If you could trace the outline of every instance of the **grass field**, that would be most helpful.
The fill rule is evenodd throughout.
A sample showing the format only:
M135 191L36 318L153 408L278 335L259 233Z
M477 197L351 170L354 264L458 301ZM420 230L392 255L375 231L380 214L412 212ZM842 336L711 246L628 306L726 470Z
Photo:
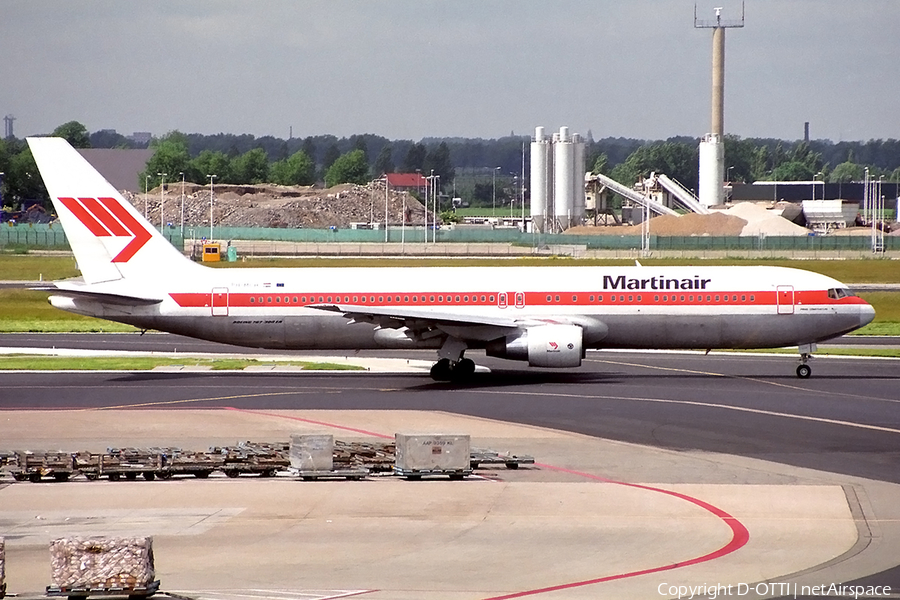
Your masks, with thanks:
M47 293L24 290L0 290L0 332L112 332L135 331L134 327L63 312L47 304ZM388 259L306 258L260 259L236 263L219 263L217 268L250 267L336 267L491 266L626 266L635 264L632 260L582 260L555 257L551 258L487 259L424 259L408 258ZM854 283L900 283L900 263L889 260L843 260L823 261L755 260L730 259L726 260L704 260L701 264L727 266L756 264L775 266L797 267L827 275L850 285ZM52 280L78 276L73 256L61 255L40 256L0 253L0 280ZM855 333L873 335L900 335L900 292L867 292L860 295L875 307L877 316L875 322ZM693 265L702 261L690 260L650 260L641 261L645 267L660 266Z
M447 267L482 266L634 266L632 259L576 259L565 257L532 257L508 259L406 258L325 258L295 258L255 259L233 263L210 263L215 268L258 267L411 267L440 266ZM860 283L900 283L900 262L886 259L851 260L820 260L744 259L737 257L726 259L697 260L693 259L641 259L643 266L685 266L701 264L705 266L731 266L754 265L778 266L799 268L827 275L847 284ZM37 255L0 253L0 280L55 280L78 276L78 272L74 258L67 255Z

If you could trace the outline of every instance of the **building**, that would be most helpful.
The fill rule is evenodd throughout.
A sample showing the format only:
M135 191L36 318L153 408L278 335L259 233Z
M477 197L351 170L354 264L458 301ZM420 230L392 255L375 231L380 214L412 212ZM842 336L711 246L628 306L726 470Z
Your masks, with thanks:
M118 190L124 190L136 193L145 191L138 177L146 168L147 163L156 151L151 149L92 149L78 149L79 153Z
M393 189L399 191L404 191L421 193L425 189L428 184L428 180L419 173L387 173L388 185Z

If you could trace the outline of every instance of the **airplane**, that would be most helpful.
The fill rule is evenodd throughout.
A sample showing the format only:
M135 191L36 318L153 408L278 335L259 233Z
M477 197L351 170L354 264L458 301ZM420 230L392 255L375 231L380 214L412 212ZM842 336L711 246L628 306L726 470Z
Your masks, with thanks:
M741 349L798 346L800 356L797 377L811 376L809 362L817 343L861 328L875 319L874 309L845 285L829 277L799 269L763 266L593 267L247 268L212 269L192 261L175 248L63 138L38 137L27 140L73 251L82 277L53 283L49 303L62 310L151 329L240 346L291 350L436 349L438 358L430 373L438 381L461 381L475 373L476 363L464 355L468 350L482 349L490 356L525 362L531 367L570 368L581 366L587 349Z

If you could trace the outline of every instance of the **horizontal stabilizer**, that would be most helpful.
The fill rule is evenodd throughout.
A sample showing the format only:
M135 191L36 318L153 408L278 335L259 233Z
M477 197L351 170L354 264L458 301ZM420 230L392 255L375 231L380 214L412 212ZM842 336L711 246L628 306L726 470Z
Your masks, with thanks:
M147 306L161 303L163 299L141 297L111 293L86 290L60 288L51 286L28 288L34 291L40 291L51 292L55 295L80 299L85 299L92 300L106 304L110 304L126 306Z

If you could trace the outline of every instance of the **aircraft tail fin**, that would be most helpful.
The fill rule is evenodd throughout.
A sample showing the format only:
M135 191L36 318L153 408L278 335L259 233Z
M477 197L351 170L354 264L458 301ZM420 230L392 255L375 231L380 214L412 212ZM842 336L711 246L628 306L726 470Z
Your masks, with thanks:
M86 283L91 284L153 274L198 267L176 249L99 173L63 138L28 138L28 143Z

